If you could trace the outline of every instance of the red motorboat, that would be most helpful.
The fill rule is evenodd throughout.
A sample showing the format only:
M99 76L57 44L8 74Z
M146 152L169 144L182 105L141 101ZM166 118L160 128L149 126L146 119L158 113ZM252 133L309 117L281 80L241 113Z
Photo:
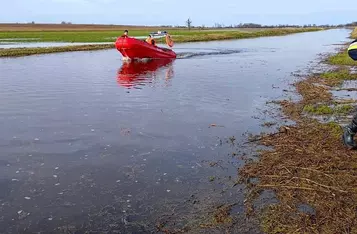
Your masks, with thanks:
M122 54L124 58L135 59L143 59L147 58L152 59L172 59L176 58L176 54L173 50L155 46L157 45L152 45L146 42L135 38L129 37L120 37L116 39L115 45L116 49Z

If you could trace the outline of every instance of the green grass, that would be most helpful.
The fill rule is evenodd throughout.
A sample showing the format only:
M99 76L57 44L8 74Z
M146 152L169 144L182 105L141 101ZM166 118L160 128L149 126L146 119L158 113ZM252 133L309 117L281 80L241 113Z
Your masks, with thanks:
M336 113L343 114L347 114L351 111L352 111L354 107L351 105L341 105L343 106L339 106L334 109L335 114Z
M337 70L333 71L330 71L322 74L321 77L325 79L345 80L357 80L357 74L351 74L348 69L344 68L342 69Z
M327 105L319 104L321 105L313 105L309 104L304 107L303 111L311 114L322 115L341 114L348 114L353 108L353 106L349 105L344 105L335 107L331 107Z
M347 48L342 51L338 53L337 54L332 56L327 59L327 62L332 65L339 65L356 66L357 64L357 62L350 58L347 51Z
M357 80L357 74L351 74L347 68L340 68L340 69L333 71L326 72L320 75L321 77L321 78L325 79L327 84L331 86L338 86L342 85L344 81L349 80Z
M29 31L17 32L10 31L8 32L0 32L0 40L10 38L15 39L19 39L19 41L54 42L111 42L115 41L115 38L121 35L122 31L47 31L27 32ZM212 40L233 39L250 38L254 37L271 36L288 35L286 34L323 30L319 28L292 28L290 29L266 29L258 31L223 30L170 30L169 32L172 36L175 42L184 42L205 41ZM151 31L149 30L130 30L130 36L147 36Z
M313 114L322 115L333 114L333 109L330 107L326 105L316 105L318 106L312 105L306 105L303 110L308 113Z

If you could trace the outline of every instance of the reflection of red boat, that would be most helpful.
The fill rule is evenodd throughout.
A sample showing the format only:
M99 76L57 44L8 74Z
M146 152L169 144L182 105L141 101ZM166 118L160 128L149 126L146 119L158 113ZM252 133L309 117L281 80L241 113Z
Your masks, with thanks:
M151 78L157 74L160 68L170 66L173 60L171 59L160 59L158 60L151 60L147 62L125 62L122 66L117 75L117 81L119 85L130 88L131 87L142 84L147 82L147 80ZM168 69L167 73L165 75L166 79L170 79L172 75L172 69Z
M176 53L170 49L163 48L152 45L144 41L137 39L129 37L120 37L116 39L115 45L117 50L126 58L135 59L150 58L154 59L171 58L176 58Z

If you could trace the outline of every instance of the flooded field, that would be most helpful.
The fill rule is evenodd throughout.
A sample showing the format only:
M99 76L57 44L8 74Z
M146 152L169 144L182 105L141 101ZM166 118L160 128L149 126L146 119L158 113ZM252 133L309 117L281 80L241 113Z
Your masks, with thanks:
M87 231L93 233L141 233L156 232L158 228L183 229L192 233L221 233L220 226L214 222L214 212L220 205L232 205L233 233L260 233L254 221L246 221L243 214L244 192L240 186L235 186L237 170L243 163L239 146L246 140L246 133L257 133L263 130L261 123L271 120L263 114L267 102L281 97L293 79L292 73L311 67L321 53L331 52L341 43L347 41L349 30L331 30L318 32L297 34L288 36L214 42L182 44L174 46L180 57L173 61L154 61L144 64L123 63L120 54L115 50L92 52L76 52L4 59L0 59L0 148L0 233L83 233Z

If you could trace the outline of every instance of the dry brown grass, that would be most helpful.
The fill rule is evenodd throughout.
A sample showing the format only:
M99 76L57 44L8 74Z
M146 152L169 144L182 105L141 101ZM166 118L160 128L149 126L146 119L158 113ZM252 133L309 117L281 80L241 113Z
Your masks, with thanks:
M354 29L352 33L351 32L351 37L357 39L357 27L355 28Z

